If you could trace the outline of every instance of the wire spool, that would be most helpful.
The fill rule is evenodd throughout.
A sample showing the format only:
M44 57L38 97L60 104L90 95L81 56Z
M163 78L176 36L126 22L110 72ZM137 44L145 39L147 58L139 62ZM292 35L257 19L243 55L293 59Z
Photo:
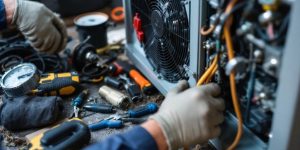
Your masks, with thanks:
M108 19L109 19L108 15L105 14L100 12L92 12L94 13L89 13L77 16L74 20L74 22L76 26L80 41L83 42L89 35L90 37L90 39L86 42L93 45L94 47L99 48L106 46L108 43L107 39L107 35Z

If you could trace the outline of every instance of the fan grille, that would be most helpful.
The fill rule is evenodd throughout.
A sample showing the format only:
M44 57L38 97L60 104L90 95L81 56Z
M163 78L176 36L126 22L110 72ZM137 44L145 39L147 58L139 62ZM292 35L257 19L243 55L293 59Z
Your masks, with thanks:
M144 49L147 57L156 72L164 79L172 83L176 82L181 79L187 79L187 74L184 68L184 65L189 65L189 25L186 11L184 6L180 0L133 0L132 3L133 13L139 13L142 21L142 28L145 34L145 40Z

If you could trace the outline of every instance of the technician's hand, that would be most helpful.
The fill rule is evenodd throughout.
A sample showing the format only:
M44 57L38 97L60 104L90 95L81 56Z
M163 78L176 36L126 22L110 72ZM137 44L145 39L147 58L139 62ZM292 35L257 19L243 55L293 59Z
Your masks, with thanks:
M195 87L188 89L188 83L185 81L181 81L176 88L169 92L166 98L162 104L159 112L150 117L150 118L155 120L160 126L166 139L169 149L177 149L181 147L190 145L199 144L206 142L210 139L216 137L220 135L221 130L219 126L224 120L223 112L225 108L223 99L217 97L220 93L220 89L218 85L214 84L210 84L199 87Z
M31 43L31 45L41 51L51 53L59 52L65 48L67 40L67 35L66 28L63 22L59 17L59 16L51 11L42 4L41 3L33 2L25 0L16 0L16 6L11 24L15 24L24 35Z

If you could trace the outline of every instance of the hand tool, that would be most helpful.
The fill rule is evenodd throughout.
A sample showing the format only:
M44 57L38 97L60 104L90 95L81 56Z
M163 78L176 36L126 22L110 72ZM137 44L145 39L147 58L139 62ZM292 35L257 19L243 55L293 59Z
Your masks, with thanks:
M35 95L52 96L58 96L56 95L62 96L66 96L71 95L74 93L75 93L79 86L79 76L77 72L67 72L65 73L50 73L41 75L41 78L39 82L39 86L35 89L31 91L31 94Z
M107 85L117 89L121 89L123 85L122 82L121 83L118 79L111 77L105 77L104 79L104 83Z
M99 92L100 96L107 100L108 102L114 106L121 108L127 108L129 105L129 98L124 94L118 91L107 86L103 86L99 88Z
M124 74L125 75L121 75L119 76L121 80L123 80L125 82L124 87L129 95L130 95L132 103L133 102L137 102L137 101L142 99L142 97L143 97L140 89L139 86L132 82L131 82L129 78Z
M76 98L72 100L72 103L74 115L75 119L76 117L77 119L79 114L80 108L83 104L84 103L84 99L87 95L88 94L88 90L83 90Z
M81 121L77 120L71 120L66 122L65 122L58 126L54 127L54 128L49 130L44 133L38 135L31 140L30 145L31 145L30 150L34 150L53 149L79 149L83 147L89 143L91 136L90 129L89 131L88 126Z
M0 83L3 90L6 94L7 96L12 97L16 97L21 96L26 94L30 91L38 86L38 82L40 78L38 71L35 65L31 63L22 63L5 72L1 79Z
M84 110L98 113L114 113L116 111L114 107L110 105L101 104L93 103L87 103L89 104L85 104L83 107Z
M112 117L108 117L110 118L107 118L98 122L97 123L88 125L89 129L92 131L94 131L106 128L120 128L124 126L123 122L120 120L112 120Z
M113 63L109 68L112 74L116 75L122 72L126 73L127 74L139 85L141 90L146 94L151 94L155 91L153 85L144 77L133 67L135 66L133 66L128 63L124 61L117 61Z
M150 114L154 113L158 110L158 106L157 104L153 102L150 102L146 104L146 105L138 107L133 109L129 109L126 113L122 114L119 115L123 118L136 118Z
M138 107L134 109L128 110L126 113L122 114L112 115L111 116L96 123L88 125L91 131L99 130L105 128L120 128L124 126L124 122L127 122L140 123L146 120L143 118L137 118L140 117L154 113L158 110L158 107L156 103L149 103L144 106Z

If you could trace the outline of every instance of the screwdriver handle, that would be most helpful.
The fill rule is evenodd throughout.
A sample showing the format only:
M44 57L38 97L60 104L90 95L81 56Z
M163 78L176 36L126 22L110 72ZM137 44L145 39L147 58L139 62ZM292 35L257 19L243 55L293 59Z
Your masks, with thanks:
M78 107L82 106L82 105L84 101L84 99L87 95L88 91L86 90L85 90L81 92L76 98L72 100L72 105Z
M88 111L100 113L114 113L115 111L114 107L109 105L97 104L86 104L83 106L83 110L84 109Z
M92 131L94 131L106 128L119 128L123 127L123 122L120 120L103 120L97 123L88 125L89 129Z
M134 118L139 117L150 114L155 113L158 109L158 105L156 103L150 102L152 103L149 103L144 106L138 107L134 109L128 110L128 116Z

